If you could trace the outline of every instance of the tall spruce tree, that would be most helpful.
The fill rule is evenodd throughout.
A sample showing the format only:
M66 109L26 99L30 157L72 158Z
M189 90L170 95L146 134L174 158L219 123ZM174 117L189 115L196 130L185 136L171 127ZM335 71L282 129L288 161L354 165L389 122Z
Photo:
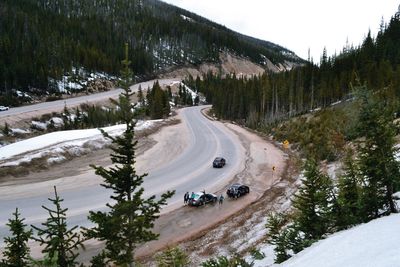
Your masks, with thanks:
M55 185L54 187L55 199L48 198L54 204L55 208L54 210L42 205L42 207L49 212L49 218L42 224L45 228L40 228L32 225L32 228L38 231L38 238L32 238L37 241L42 245L46 245L42 251L44 254L48 254L49 258L57 258L57 266L62 267L76 266L76 259L78 255L77 249L84 248L80 235L77 231L78 225L68 229L67 225L66 216L67 208L63 209L61 206L62 199L59 197Z
M114 202L106 204L110 211L104 212L99 211L95 212L91 211L88 219L96 225L92 228L87 230L87 236L98 240L105 241L105 251L109 260L119 266L134 266L134 252L137 245L141 243L156 239L159 235L152 231L155 219L157 219L162 206L167 204L166 200L174 194L174 192L169 191L161 195L158 199L154 195L146 199L143 197L144 189L142 186L144 179L147 174L137 175L135 168L135 148L138 142L134 140L134 128L136 123L134 119L134 115L130 99L131 93L129 87L132 83L133 74L129 67L130 63L128 59L128 47L126 44L125 53L125 58L122 62L123 67L121 87L125 91L120 95L118 103L120 120L126 125L126 129L121 136L113 137L102 131L104 137L110 139L113 145L112 148L111 160L115 165L108 170L100 166L92 166L95 170L96 174L102 176L104 179L102 186L113 191L111 198Z
M395 147L395 137L398 131L398 127L394 122L394 111L384 97L377 94L373 94L364 87L361 87L358 94L361 101L361 106L359 118L359 134L365 138L358 144L359 158L358 164L364 180L362 194L362 201L365 215L367 220L378 217L382 209L387 213L392 213L397 211L392 196L396 189L397 190L400 183L400 166L395 157L397 150Z
M140 103L140 106L143 107L145 106L145 98L143 94L143 91L141 85L139 85L137 97L138 97L138 103Z
M338 201L339 209L336 215L336 221L335 223L338 229L343 229L361 222L361 211L360 194L361 190L360 179L358 170L358 166L353 158L354 152L353 150L347 150L344 161L344 173L339 177L338 184Z
M281 263L291 257L288 253L288 248L286 240L287 236L287 229L283 229L286 222L285 217L281 214L270 214L267 220L266 227L268 231L268 238L269 236L268 243L274 245L275 245L274 250L276 258L275 259L275 263Z
M293 200L293 205L297 211L297 215L294 222L298 225L300 231L303 231L306 239L315 240L320 238L328 231L330 224L330 194L332 185L329 177L319 170L317 162L313 159L308 159L305 165L305 178L301 180L304 182Z
M32 234L32 230L26 230L27 225L23 223L24 218L20 218L20 214L17 207L16 210L13 214L14 217L8 221L6 225L10 228L11 236L4 238L5 246L6 244L3 254L4 258L3 261L3 265L9 267L23 267L28 266L29 259L30 255L30 249L27 243L30 238Z

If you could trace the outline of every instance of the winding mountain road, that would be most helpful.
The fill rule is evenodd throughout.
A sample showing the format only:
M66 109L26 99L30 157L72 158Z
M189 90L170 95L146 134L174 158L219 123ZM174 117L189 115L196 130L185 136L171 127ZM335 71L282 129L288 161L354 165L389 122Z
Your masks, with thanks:
M49 102L45 102L29 105L18 107L13 107L6 111L0 111L0 122L2 126L6 122L10 123L24 119L33 117L32 115L38 117L44 114L55 112L59 112L63 110L64 106L70 108L78 106L83 103L94 103L107 100L110 98L117 98L122 91L122 89L116 89L108 91L75 97L58 100ZM137 93L139 86L144 90L153 85L156 80L152 80L136 84L131 86L131 91ZM177 81L177 79L162 79L158 80L161 86L165 85L169 85Z
M163 209L164 213L182 206L184 192L189 191L216 191L225 186L235 175L243 169L244 149L237 137L220 122L211 121L201 114L202 107L183 108L180 113L185 129L180 135L175 136L173 142L178 142L182 139L187 140L186 146L180 154L169 159L167 152L163 163L151 168L150 173L145 179L144 185L146 198L152 195L159 195L168 190L175 190L176 194L168 201L168 205ZM51 208L51 203L46 199L54 196L52 184L48 182L39 191L32 192L36 187L24 186L25 193L20 191L14 197L8 193L6 198L0 195L0 243L8 233L6 223L17 206L22 214L26 219L24 223L38 225L46 219L48 215L41 206L45 205ZM111 192L96 184L81 184L77 182L72 188L60 189L59 194L64 200L62 206L68 208L68 221L70 225L90 226L87 217L89 210L104 210L106 203L110 201L109 196ZM212 169L212 160L217 156L224 156L227 160L227 165L221 169ZM99 179L92 171L81 175L88 179ZM79 180L74 177L65 177L64 180L69 179ZM157 157L156 153L147 157ZM141 164L139 156L137 163Z

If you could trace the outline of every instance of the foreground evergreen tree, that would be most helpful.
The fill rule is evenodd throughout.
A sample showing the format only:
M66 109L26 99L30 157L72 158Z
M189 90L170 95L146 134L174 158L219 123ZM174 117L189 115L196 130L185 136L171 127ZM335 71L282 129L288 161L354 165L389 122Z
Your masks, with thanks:
M296 222L289 222L287 215L278 213L277 215L273 213L268 216L267 220L266 227L268 231L268 243L274 245L275 245L274 251L275 253L275 263L280 263L285 261L291 257L291 253L297 253L312 244L309 239L304 239L304 235L300 231L298 226Z
M353 159L353 151L349 150L346 154L344 161L344 171L343 175L339 177L338 186L338 201L339 211L336 215L335 223L339 230L343 229L361 222L361 207L360 198L361 186L359 182L360 180L358 169L358 167Z
M30 238L31 238L32 232L31 230L26 230L27 225L23 223L24 218L20 218L20 214L17 207L16 210L13 214L15 216L6 224L9 228L12 236L4 238L5 246L6 244L3 254L3 265L9 267L19 267L28 266L28 262L30 255L30 250L27 243Z
M400 181L400 166L396 159L395 138L399 128L394 123L394 110L387 101L387 96L372 95L372 93L365 88L361 88L359 95L361 102L361 109L359 117L359 129L360 135L366 139L358 144L359 158L359 166L363 179L362 201L365 215L367 220L378 217L382 209L387 213L392 213L397 211L392 196L395 190L399 189Z
M40 228L32 225L33 228L38 231L38 238L32 238L40 243L40 245L46 245L42 251L44 254L48 254L49 259L57 258L57 266L62 267L66 267L75 266L76 262L75 261L78 255L77 249L84 248L81 238L77 230L78 226L75 226L69 229L67 227L66 214L67 208L63 209L61 206L62 199L59 197L55 185L54 187L55 199L48 198L54 204L55 208L54 210L44 206L42 206L49 214L49 218L42 224L45 228Z
M276 256L275 263L280 263L290 258L290 256L287 251L288 249L286 240L287 236L287 230L282 229L286 222L285 217L281 214L270 214L267 220L266 228L268 229L268 237L269 235L268 243L274 245L275 245L274 251Z
M93 257L91 261L90 260L91 265L89 266L94 267L106 267L107 265L106 260L107 262L107 257L105 251L102 251L101 253Z
M309 158L305 165L305 178L301 180L303 183L293 201L293 205L296 209L297 212L295 221L299 228L304 234L306 239L313 240L318 240L327 232L330 225L330 201L331 197L330 195L332 186L329 177L321 173L315 160Z
M141 243L156 239L158 234L151 232L162 206L166 204L166 200L171 197L174 193L169 191L161 195L157 200L155 195L147 199L143 198L144 188L142 187L143 179L148 174L138 175L135 169L135 148L137 143L134 139L134 131L135 123L133 109L130 99L131 93L129 87L132 83L133 74L129 68L130 63L128 59L128 48L126 45L125 58L122 62L123 66L122 76L124 81L119 86L125 90L120 96L117 103L120 109L119 113L120 119L127 126L122 136L112 137L103 131L102 132L104 136L112 141L112 148L111 160L115 165L108 170L100 166L91 166L95 169L96 173L104 178L104 187L113 191L111 198L114 202L106 204L110 211L104 212L90 212L89 219L97 226L87 230L87 237L94 238L105 242L105 251L109 260L119 266L134 266L134 251L137 245Z

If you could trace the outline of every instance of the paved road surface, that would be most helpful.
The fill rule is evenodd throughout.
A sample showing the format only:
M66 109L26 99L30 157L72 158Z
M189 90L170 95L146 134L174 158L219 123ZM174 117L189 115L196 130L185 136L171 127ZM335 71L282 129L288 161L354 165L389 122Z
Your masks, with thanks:
M59 111L63 109L66 104L69 107L74 107L79 105L79 104L88 102L92 103L109 99L110 98L117 98L122 91L122 89L116 89L108 91L94 94L71 98L49 102L45 102L36 104L19 107L11 108L9 110L0 112L0 118L5 117L20 115L25 113L29 113L43 110L48 111ZM144 90L153 85L154 80L133 85L131 88L132 91L136 92L141 84L142 89ZM160 85L168 85L177 80L169 79L160 79L159 81Z
M145 180L145 196L159 195L167 190L176 190L175 196L169 201L169 205L163 210L172 209L182 205L184 192L198 191L202 190L211 191L226 184L239 170L240 163L243 159L243 149L232 134L221 123L208 120L200 112L202 107L185 108L182 112L183 123L189 128L189 144L180 156L154 170ZM68 220L71 225L89 226L87 215L89 210L103 210L105 203L109 201L109 191L99 186L82 187L78 186L73 190L66 190L59 193L64 200L63 206L69 208L68 215ZM16 199L3 199L0 195L0 243L8 232L5 223L17 206L28 224L38 224L44 221L47 215L41 207L43 205L49 206L50 204L47 198L53 196L51 185L39 196ZM217 156L224 156L227 160L227 165L221 169L211 168L212 160ZM180 142L178 135L175 142Z

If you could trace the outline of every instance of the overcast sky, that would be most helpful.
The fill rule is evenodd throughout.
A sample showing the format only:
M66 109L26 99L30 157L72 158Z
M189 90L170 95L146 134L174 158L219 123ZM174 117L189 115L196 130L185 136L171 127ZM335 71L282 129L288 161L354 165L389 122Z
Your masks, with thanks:
M308 50L310 47L311 55L318 62L324 47L327 48L328 56L340 52L348 39L350 44L359 45L370 29L373 35L377 34L382 17L387 23L399 8L400 0L243 0L162 0L193 12L241 33L281 45L293 51L302 58L307 59Z

